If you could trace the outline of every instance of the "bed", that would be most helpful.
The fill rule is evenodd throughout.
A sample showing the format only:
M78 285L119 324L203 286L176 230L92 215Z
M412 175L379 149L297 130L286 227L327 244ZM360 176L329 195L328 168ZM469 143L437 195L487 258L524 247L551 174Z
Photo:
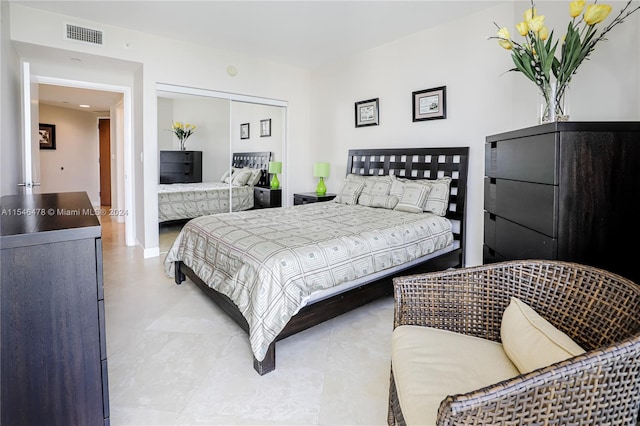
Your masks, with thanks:
M275 369L276 342L298 332L391 293L393 276L458 267L464 265L464 234L468 148L434 148L349 150L346 179L335 201L202 217L191 221L183 228L164 260L165 272L179 284L188 277L248 333L254 357L254 368L261 376ZM423 213L421 197L419 212L370 205L371 200L358 204L364 194L374 194L378 180L400 182L406 193L413 191L424 192L419 186L446 181L448 190L441 201L441 214ZM396 204L415 208L403 195L396 197ZM351 200L348 189L355 185L361 192Z
M248 168L262 171L256 176L256 180L243 184L232 184L233 180L231 176L228 182L223 182L227 176L224 176L217 182L158 184L158 219L160 223L172 221L187 220L197 217L224 212L249 210L254 207L254 186L268 186L268 164L271 158L271 152L249 152L245 153L234 153L232 157L232 172Z

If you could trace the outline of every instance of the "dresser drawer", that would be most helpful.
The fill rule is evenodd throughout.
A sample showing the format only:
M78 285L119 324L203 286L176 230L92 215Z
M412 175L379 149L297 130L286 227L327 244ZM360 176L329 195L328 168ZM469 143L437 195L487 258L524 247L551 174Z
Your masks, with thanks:
M193 163L195 156L195 151L160 151L160 161L164 163Z
M557 239L555 239L515 223L511 222L500 217L496 217L495 224L496 233L495 240L495 250L509 260L516 259L556 259L557 253Z
M161 170L165 173L179 173L188 174L192 173L193 169L193 165L190 163L166 162L162 162L161 165Z
M487 177L517 180L556 185L558 184L556 155L560 151L556 148L558 144L556 133L547 133L539 135L487 143L485 147L485 169Z
M525 182L497 179L494 184L489 183L488 200L485 200L485 209L499 216L527 227L551 237L557 238L557 225L556 217L558 198L558 187L556 186ZM487 206L493 206L492 210Z
M494 249L495 249L496 245L496 215L486 211L484 213L484 244Z
M490 247L484 244L483 249L483 264L487 264L499 262L507 260L506 258L505 258Z

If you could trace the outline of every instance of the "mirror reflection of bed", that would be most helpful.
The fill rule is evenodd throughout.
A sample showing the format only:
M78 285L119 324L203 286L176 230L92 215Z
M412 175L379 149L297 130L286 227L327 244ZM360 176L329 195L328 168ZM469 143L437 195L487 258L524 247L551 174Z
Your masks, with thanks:
M237 161L249 162L232 157L232 153L244 153L269 152L273 161L283 161L285 145L285 133L283 129L287 108L254 102L246 102L229 99L216 92L197 89L181 90L183 88L163 85L163 89L158 89L158 149L159 175L162 162L161 155L163 151L179 151L178 141L171 129L172 123L177 121L195 125L196 129L186 141L185 150L201 153L202 162L200 191L210 190L217 185L225 185L228 192L229 184L221 182L224 174L233 168L254 166ZM163 207L159 200L159 212L158 216L160 252L164 254L188 219L207 213L214 213L213 207L198 214L188 214L186 206L183 213L179 213L180 207L176 205L173 214L161 211ZM253 201L252 188L241 188L232 188L229 198L218 202L222 211L237 211L250 209ZM259 129L260 120L271 119L271 134L267 137L261 137ZM251 130L249 139L240 138L240 124L250 122ZM182 192L185 198L191 188L174 184L172 190L176 194ZM269 186L268 179L259 181L258 186Z

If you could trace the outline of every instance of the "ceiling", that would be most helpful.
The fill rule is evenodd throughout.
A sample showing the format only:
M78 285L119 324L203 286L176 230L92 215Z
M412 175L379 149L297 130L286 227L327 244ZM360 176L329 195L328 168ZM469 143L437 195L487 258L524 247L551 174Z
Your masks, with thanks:
M141 0L133 1L99 0L67 1L12 0L10 2L82 19L235 52L313 70L323 64L335 62L354 54L457 18L463 13L468 14L495 5L500 1L473 0L469 1L334 1L330 0L318 1L176 1Z

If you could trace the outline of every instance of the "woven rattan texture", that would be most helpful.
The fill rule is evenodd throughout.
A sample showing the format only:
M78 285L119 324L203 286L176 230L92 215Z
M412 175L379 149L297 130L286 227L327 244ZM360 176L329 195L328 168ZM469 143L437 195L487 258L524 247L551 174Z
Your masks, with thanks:
M436 425L637 425L640 406L640 286L620 276L588 266L564 262L527 260L507 262L399 278L394 279L395 299L394 327L407 324L435 327L500 342L500 324L503 312L513 296L518 297L583 347L587 353L483 389L461 395L449 396L441 404ZM389 424L404 424L392 377L389 406Z

